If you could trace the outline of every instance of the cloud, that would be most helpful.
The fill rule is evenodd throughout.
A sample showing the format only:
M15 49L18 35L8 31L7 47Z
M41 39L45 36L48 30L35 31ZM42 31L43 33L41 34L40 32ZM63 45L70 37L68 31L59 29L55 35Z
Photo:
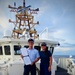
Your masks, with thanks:
M9 26L7 18L5 16L1 16L0 19L0 23L2 27L2 28L7 29L8 29L8 24Z
M2 6L1 7L3 6L3 8L0 8L0 25L2 28L4 28L4 29L8 29L9 26L8 26L9 24L8 24L8 17L7 16L9 13L7 14L7 11L6 11L7 9L6 8L7 8L7 5L6 4L7 2L1 2L1 4ZM4 5L4 6L3 5Z
M54 54L61 55L74 55L75 51L75 43L69 43L65 41L62 42L62 44L61 42L59 47L55 47L55 49Z
M39 9L39 11L37 17L38 15L38 19L39 18L45 14L46 12L46 10L47 12L50 7L50 4L49 6L46 0L41 1L43 2L40 1L41 6L40 4Z
M59 22L59 18L53 17L52 21L53 25L57 25Z
M75 48L75 44L71 43L61 43L63 44L59 47L70 47Z
M3 35L3 30L4 30L2 26L0 24L0 39Z
M60 45L59 47L55 47L55 52L63 52L63 54L68 52L69 54L69 52L73 53L70 51L74 51L75 49L75 43L70 42L69 44L69 41L65 41L67 40L63 41L59 41Z
M71 48L65 47L66 48L62 47L57 47L59 48L55 48L54 53L54 55L75 55L75 48Z
M3 0L5 1L1 1L0 4L0 35L2 36L3 35L5 31L9 29L9 30L13 30L12 29L14 25L12 27L12 23L11 26L9 22L8 23L9 18L14 18L12 17L12 13L10 13L10 11L8 7L9 4L13 2L9 0L7 1ZM2 7L3 5L3 9Z
M65 34L65 30L63 29L56 29L53 33L52 31L52 36L56 38L55 39L61 42L65 41L65 38L63 37Z
M63 38L62 37L62 36L65 32L66 31L61 29L57 30L54 30L52 27L50 31L48 27L47 27L41 32L43 33L39 36L41 36L46 39L56 41L60 42L64 42L67 41Z
M63 51L64 52L72 50L75 50L75 47L71 48L73 47L57 47L56 46L55 51L61 51L62 52Z
M64 30L60 29L55 32L54 33L55 36L58 35L56 36L61 35L64 33Z

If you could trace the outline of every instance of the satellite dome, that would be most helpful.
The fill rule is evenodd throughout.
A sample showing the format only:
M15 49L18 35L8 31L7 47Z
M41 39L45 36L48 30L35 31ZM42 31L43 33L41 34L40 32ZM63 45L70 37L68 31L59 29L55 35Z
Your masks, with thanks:
M3 37L11 37L11 31L9 30L5 30L4 33Z

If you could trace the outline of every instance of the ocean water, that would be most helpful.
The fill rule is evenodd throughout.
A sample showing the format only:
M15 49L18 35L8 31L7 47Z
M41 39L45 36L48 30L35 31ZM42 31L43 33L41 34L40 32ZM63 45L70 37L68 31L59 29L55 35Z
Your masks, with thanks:
M53 57L58 64L59 57L60 58L69 58L71 56L69 55L53 55ZM71 55L73 56L71 57L75 59L75 55Z

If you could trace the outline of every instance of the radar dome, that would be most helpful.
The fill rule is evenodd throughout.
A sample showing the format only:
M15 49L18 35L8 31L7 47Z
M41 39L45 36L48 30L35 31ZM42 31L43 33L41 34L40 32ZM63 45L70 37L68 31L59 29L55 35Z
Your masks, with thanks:
M11 37L11 31L9 30L5 30L4 33L3 37Z

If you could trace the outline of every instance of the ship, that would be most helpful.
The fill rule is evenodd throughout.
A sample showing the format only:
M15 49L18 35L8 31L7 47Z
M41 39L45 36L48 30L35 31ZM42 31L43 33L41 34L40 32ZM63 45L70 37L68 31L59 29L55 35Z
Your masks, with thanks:
M46 42L47 44L48 51L49 49L50 51L53 55L54 49L54 48L60 45L58 41L50 40L40 38L40 37L41 36L43 32L42 32L40 36L37 31L35 28L35 25L39 24L39 21L35 22L34 21L34 14L36 14L37 15L39 11L39 8L33 9L31 9L31 5L27 6L26 7L26 3L25 0L23 0L23 5L18 7L16 7L16 2L14 2L14 6L8 5L9 10L10 8L10 12L12 12L16 13L15 16L16 20L14 21L13 22L10 18L9 21L9 23L13 23L14 27L12 31L12 34L10 35L8 35L5 33L4 37L0 39L0 75L23 75L24 70L23 65L24 67L24 62L22 58L20 56L21 53L20 50L22 47L28 48L28 44L27 41L29 38L33 38L35 40L34 47L36 49L39 51L41 50L41 44L42 42ZM74 61L73 59L65 58L60 58L59 61L58 65L53 57L52 66L52 75L62 75L63 70L63 69L66 70L64 74L63 75L68 75L70 74L75 75L75 71L74 73L75 67ZM39 60L36 64L37 74L38 75L40 74L40 68L39 66L40 62ZM70 70L74 71L71 74ZM59 70L59 69L62 71L61 73ZM72 65L74 64L74 66ZM73 69L70 69L71 68Z

